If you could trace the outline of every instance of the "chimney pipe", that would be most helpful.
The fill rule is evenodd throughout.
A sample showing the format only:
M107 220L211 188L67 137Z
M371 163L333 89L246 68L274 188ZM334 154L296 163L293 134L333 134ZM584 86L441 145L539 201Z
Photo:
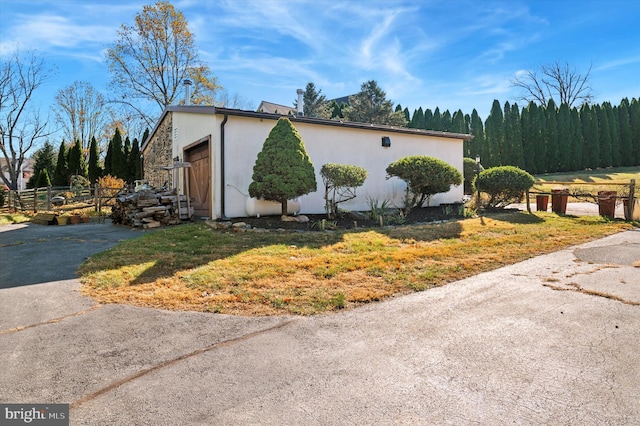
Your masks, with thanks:
M303 95L304 91L301 89L297 89L298 100L297 105L298 112L297 115L301 117L302 116L304 115Z
M192 81L190 79L186 79L182 82L185 88L185 106L187 106L191 105L191 99L190 101L191 96L191 92L190 87L192 85Z

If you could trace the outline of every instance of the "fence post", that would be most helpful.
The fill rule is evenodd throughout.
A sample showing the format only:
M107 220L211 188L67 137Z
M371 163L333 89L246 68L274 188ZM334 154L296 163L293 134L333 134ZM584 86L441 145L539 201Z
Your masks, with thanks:
M629 193L627 209L627 216L628 220L633 220L634 206L635 202L634 198L635 186L635 179L631 179L629 186Z
M34 190L33 194L34 198L33 205L33 212L34 214L37 213L37 200L38 190L37 185L35 188L34 186Z
M101 200L99 192L100 192L100 186L97 182L94 186L94 191L95 203L94 201L96 212L101 212Z

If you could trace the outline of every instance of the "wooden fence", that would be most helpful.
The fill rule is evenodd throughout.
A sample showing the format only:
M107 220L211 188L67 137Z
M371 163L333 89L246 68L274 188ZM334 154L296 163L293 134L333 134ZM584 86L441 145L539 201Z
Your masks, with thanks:
M114 204L115 196L124 188L104 188L97 185L92 187L75 188L71 189L68 187L46 187L30 189L18 191L11 191L7 194L6 205L12 211L31 212L35 213L43 211L54 212L91 208L100 213L104 207L109 207Z

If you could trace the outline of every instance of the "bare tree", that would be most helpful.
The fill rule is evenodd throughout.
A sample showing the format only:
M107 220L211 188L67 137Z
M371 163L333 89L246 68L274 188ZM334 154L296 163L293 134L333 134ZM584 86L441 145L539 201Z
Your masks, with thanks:
M162 109L175 102L184 80L189 77L195 85L192 95L193 103L213 104L214 93L219 87L208 66L199 61L193 36L182 13L176 9L167 1L159 1L153 5L145 5L141 13L136 14L134 26L122 25L118 33L119 39L107 50L106 57L112 79L112 84L120 93L120 97L115 101L132 109L151 126L156 118L147 109L148 103L155 104Z
M103 95L95 90L91 84L87 82L75 81L72 85L59 90L55 98L56 102L55 112L56 120L63 127L65 139L73 143L78 140L81 142L81 146L84 152L88 153L89 145L92 137L98 137L103 128L106 124L110 115L110 109L106 104Z
M555 103L559 105L566 103L571 107L578 102L581 104L591 102L593 97L592 93L592 89L589 84L589 78L592 66L590 66L585 75L579 73L575 68L570 67L568 63L563 64L557 63L546 65L542 65L539 71L528 71L521 77L517 77L512 81L512 85L523 90L523 94L516 99L528 102L533 101L541 105L546 107L549 99L554 99Z
M34 147L40 139L45 138L51 134L46 131L47 121L40 118L38 111L32 109L32 97L34 93L51 75L51 70L45 67L43 58L32 52L23 55L18 50L2 61L0 73L0 151L4 159L8 176L4 172L0 174L5 185L14 190L18 189L22 167L28 151Z

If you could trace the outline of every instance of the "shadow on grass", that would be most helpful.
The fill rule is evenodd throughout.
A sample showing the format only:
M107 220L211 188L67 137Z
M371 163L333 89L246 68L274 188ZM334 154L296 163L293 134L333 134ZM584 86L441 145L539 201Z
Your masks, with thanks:
M494 220L506 222L514 224L538 224L542 223L546 221L544 218L533 213L528 214L524 212L511 210L484 210L481 217L485 217L490 218Z

